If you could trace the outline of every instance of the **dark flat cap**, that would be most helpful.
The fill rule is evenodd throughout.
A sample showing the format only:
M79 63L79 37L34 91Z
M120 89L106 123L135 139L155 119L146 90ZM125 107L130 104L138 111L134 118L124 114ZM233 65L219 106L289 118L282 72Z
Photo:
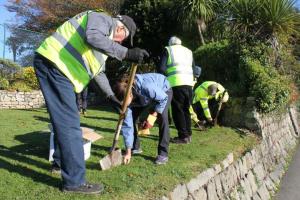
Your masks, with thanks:
M130 17L126 15L118 15L117 17L126 27L129 31L130 37L130 43L132 47L133 45L133 38L135 34L136 30L136 25L133 19Z

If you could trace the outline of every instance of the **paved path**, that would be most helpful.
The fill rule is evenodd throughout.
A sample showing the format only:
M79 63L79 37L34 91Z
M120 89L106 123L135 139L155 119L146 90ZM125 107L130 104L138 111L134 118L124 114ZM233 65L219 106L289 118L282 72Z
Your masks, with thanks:
M273 199L280 200L300 200L300 147L299 145L296 153L293 158L293 161L291 162L287 172L284 176L281 183L280 191L276 194L276 198Z

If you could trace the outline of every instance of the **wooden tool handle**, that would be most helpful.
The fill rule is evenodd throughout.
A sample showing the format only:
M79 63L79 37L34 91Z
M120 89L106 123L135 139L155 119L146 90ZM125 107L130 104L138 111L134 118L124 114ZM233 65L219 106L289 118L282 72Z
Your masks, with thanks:
M130 72L129 81L126 91L124 99L122 105L122 110L119 116L119 118L117 126L115 133L113 144L111 150L112 151L114 151L116 147L119 137L122 126L125 116L130 98L131 91L135 76L137 68L137 64L132 64Z

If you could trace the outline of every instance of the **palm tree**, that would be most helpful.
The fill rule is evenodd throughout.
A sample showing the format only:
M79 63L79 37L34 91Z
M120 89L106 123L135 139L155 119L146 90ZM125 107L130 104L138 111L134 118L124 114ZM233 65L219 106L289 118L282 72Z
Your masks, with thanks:
M205 32L206 26L206 22L210 20L215 16L214 7L217 2L216 0L179 0L176 4L175 2L176 7L180 8L179 16L183 23L183 27L186 28L190 28L196 23L197 25L200 38L202 44L206 44L203 35L204 30Z
M255 37L261 40L274 40L275 36L278 40L278 36L285 34L285 35L289 35L297 33L299 31L296 27L300 24L300 18L299 14L295 11L294 7L296 0L231 0L229 3L229 16L231 23L234 32L241 32L245 35Z
M283 35L290 36L293 34L299 34L300 16L294 8L296 1L294 0L264 0L264 2L260 18L261 20L261 24L263 27L264 33L270 41L274 48L277 48L279 37Z

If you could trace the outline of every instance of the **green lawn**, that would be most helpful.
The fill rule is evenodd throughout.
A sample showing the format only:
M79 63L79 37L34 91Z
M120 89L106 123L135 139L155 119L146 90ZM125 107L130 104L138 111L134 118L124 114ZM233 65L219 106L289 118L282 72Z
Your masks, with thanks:
M216 127L204 132L193 130L193 140L191 144L187 145L179 145L171 144L168 164L164 166L155 166L153 162L156 155L157 139L157 135L158 131L157 127L153 128L151 136L143 137L141 142L144 153L142 155L134 156L130 165L117 167L107 171L101 171L98 164L99 160L105 156L113 140L113 135L117 122L117 115L103 107L99 109L89 109L87 118L82 117L81 121L82 125L95 129L97 133L102 134L105 138L92 144L91 157L86 161L87 169L87 180L91 182L102 182L105 186L105 190L100 199L151 199L161 196L174 188L175 185L181 182L187 181L205 169L224 159L228 153L234 152L235 156L238 156L251 148L257 141L254 136L249 136L241 135L236 131L230 128L220 127ZM36 109L32 110L0 110L0 199L52 199L99 199L99 196L93 196L65 194L59 191L60 183L60 177L52 175L49 171L50 167L48 160L49 132L45 131L49 122L48 114L45 109ZM176 136L176 130L171 125L171 137ZM123 145L122 141L119 145Z

